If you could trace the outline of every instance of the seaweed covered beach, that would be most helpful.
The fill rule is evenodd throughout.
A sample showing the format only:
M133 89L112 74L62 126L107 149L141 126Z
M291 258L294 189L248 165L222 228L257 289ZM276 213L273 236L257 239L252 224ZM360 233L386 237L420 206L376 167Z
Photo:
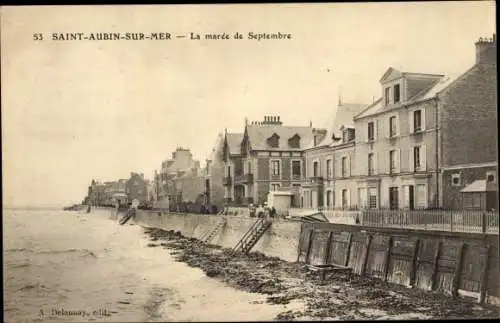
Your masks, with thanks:
M360 276L347 272L335 272L327 276L325 281L321 281L316 275L312 274L304 264L286 262L274 257L268 257L260 253L251 253L247 255L214 245L206 244L193 238L183 237L180 232L169 231L153 228L143 228L150 241L147 247L162 247L168 250L175 260L200 269L208 276L223 282L236 289L266 295L267 304L295 305L275 316L275 320L298 320L321 319L347 320L376 319L404 320L409 319L453 319L476 318L500 318L500 311L494 307L477 305L474 299L455 298L434 292L427 292L384 282L379 280Z

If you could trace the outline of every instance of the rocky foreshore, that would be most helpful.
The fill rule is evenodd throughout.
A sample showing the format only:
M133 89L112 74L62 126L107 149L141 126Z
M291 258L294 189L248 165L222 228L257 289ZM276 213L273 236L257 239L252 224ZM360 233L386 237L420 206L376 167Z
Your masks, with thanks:
M275 319L282 320L325 319L346 320L386 319L396 320L421 319L500 318L500 310L489 306L480 306L472 300L460 298L455 299L437 292L427 292L384 282L373 278L362 277L346 272L333 272L323 282L310 272L304 264L287 262L258 253L251 253L247 255L214 245L209 245L195 239L183 237L180 232L168 231L152 228L143 228L151 241L148 247L162 247L170 251L176 260L201 269L209 276L224 282L236 289L267 295L267 304L289 304L296 301L302 304L299 310L291 310L280 313Z
M79 211L85 209L86 206L81 204L73 204L75 205L68 206L63 208L64 211Z

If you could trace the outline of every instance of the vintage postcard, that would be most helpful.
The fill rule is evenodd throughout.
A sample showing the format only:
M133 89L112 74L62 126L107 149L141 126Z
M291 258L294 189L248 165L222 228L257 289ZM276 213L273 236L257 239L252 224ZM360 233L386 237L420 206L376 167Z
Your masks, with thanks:
M500 318L500 260L499 245L496 4L492 1L154 5L6 6L0 8L4 295L5 322L108 322L451 319Z

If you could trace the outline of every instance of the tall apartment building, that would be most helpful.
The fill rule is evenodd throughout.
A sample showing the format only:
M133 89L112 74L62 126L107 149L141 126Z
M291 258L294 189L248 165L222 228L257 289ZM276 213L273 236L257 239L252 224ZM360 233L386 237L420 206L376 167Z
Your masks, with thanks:
M226 197L228 202L234 202L235 204L264 203L269 192L284 189L294 191L293 205L300 205L299 196L300 187L305 182L304 161L304 148L312 139L314 132L312 126L284 126L279 116L265 116L263 121L246 123L242 138L235 134L227 134L224 147L225 173L224 184L226 188Z
M398 209L403 208L432 208L436 207L463 208L461 189L476 179L496 181L497 154L496 79L496 39L476 43L477 60L475 65L456 79L442 75L404 72L390 67L380 80L382 97L354 118L356 137L354 174L357 180L358 192L357 206L361 207ZM494 206L494 199L490 197L488 206Z
M157 205L163 208L167 208L171 205L182 202L184 199L182 195L184 191L187 198L191 199L193 196L198 194L199 188L199 181L197 177L201 176L201 169L199 161L194 160L190 150L179 147L171 154L172 158L162 162L162 166L160 172L156 174L155 182L154 185L157 197ZM186 178L182 177L186 174Z
M380 80L382 97L353 119L357 129L355 175L357 179L358 189L357 205L361 207L398 209L403 208L425 208L438 205L437 193L438 167L436 153L436 136L437 132L436 115L437 111L435 105L427 97L448 81L443 75L402 72L390 67Z

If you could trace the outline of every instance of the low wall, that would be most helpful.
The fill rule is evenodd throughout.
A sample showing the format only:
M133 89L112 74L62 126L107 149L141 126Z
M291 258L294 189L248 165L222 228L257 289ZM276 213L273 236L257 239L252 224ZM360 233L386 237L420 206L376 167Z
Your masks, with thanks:
M224 217L217 215L185 214L171 213L148 211L138 211L134 221L138 224L146 226L179 231L184 235L188 237L199 238L205 233L215 227ZM301 223L295 222L280 221L276 220L272 225L264 234L252 250L260 252L268 256L277 257L284 260L292 262L297 261L298 255L299 239L301 228ZM212 238L210 242L227 248L233 248L255 222L257 218L236 217L226 216L226 223L218 233Z
M334 264L351 267L355 273L379 278L389 282L426 290L435 290L454 295L461 294L477 297L479 301L499 305L500 289L499 243L497 235L489 235L465 233L451 233L413 230L368 228L360 226L326 223L304 223L300 237L299 261L311 264Z

